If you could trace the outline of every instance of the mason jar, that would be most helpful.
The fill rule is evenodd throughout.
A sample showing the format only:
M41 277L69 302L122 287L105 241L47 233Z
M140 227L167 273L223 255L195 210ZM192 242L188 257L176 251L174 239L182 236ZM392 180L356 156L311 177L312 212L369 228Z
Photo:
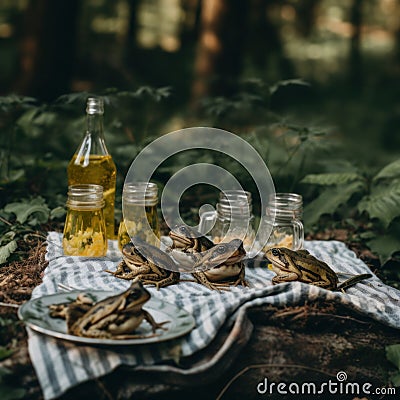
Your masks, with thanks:
M270 196L270 201L272 201L276 207L284 209L291 210L295 213L296 218L301 221L303 216L303 199L301 195L296 193L278 193Z
M224 242L228 242L234 239L242 239L246 251L250 250L255 238L254 225L254 217L252 213L252 202L251 193L244 191L232 191L220 192L219 201L216 206L216 218L214 226L211 232L211 236L214 243Z
M304 230L302 220L301 221L303 208L302 199L300 195L293 193L278 193L269 200L265 215L261 218L260 235L260 240L264 245L263 250L265 251L273 247L285 247L294 250L298 250L303 248L304 240ZM268 238L264 236L266 232L271 232Z
M88 184L69 185L67 204L67 212L63 234L63 249L65 255L99 257L105 256L107 251L107 243L105 222L103 212L104 203L103 194L103 189L102 185Z
M137 236L148 243L159 247L160 243L160 228L157 210L158 198L158 188L155 183L147 182L138 182L134 183L125 184L123 188L122 198L123 208L123 220L120 222L118 234L118 246L121 251L123 246L131 241L131 237Z

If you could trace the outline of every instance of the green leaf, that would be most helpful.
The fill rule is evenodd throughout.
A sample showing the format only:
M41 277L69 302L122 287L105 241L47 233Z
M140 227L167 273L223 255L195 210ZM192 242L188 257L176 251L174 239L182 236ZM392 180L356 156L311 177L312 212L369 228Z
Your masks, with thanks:
M24 397L26 393L26 390L22 388L18 387L13 387L9 385L6 381L7 381L7 376L11 375L11 374L10 370L6 369L7 368L0 367L0 398L3 400L16 400L20 399Z
M400 239L396 236L388 234L384 234L386 235L381 235L367 241L367 244L371 251L379 256L380 261L382 265L389 261L394 253L400 251Z
M35 214L36 220L37 218L37 223L44 223L48 221L50 211L48 207L42 198L39 197L34 199L29 202L20 202L10 203L5 206L4 210L9 213L14 213L18 222L24 224L32 214Z
M393 344L395 345L390 345L386 346L385 351L386 349L386 358L397 367L397 368L400 372L400 344Z
M400 216L400 182L396 182L395 184L375 187L369 196L365 196L358 205L358 209L361 214L364 211L368 213L371 219L376 218L382 222L385 228L387 228L394 218Z
M275 92L279 90L279 88L284 87L289 85L293 85L310 86L310 83L307 82L301 79L289 79L287 80L282 80L273 85L269 88L269 91L271 95L275 93Z
M400 159L389 164L382 169L372 180L377 181L381 179L393 179L400 178Z
M310 174L305 176L301 181L301 183L311 184L324 186L337 185L341 185L363 180L362 176L356 173L350 172L345 173L334 173L314 174Z
M65 217L66 213L66 209L63 207L59 206L51 210L50 215L50 219L60 219Z
M17 248L17 244L16 240L12 240L12 241L5 245L0 247L0 264L2 264L6 262L9 257Z
M11 356L14 352L14 350L5 348L6 347L0 346L0 360L3 360Z
M391 376L390 379L393 384L395 387L399 387L400 385L400 372L398 373L397 373Z
M362 182L356 181L343 186L339 188L335 186L333 187L328 187L314 200L307 205L304 210L304 221L309 226L316 224L321 216L325 214L333 214L339 207L341 205L347 202L354 194L363 190L364 186Z

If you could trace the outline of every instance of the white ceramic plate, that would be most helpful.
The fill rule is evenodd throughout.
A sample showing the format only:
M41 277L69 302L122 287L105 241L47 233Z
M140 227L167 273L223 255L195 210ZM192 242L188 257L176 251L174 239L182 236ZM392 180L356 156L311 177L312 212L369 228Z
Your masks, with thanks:
M192 330L195 325L194 318L184 310L162 300L156 298L152 298L142 307L150 313L157 323L169 321L162 326L167 330L157 329L156 335L153 335L151 326L147 321L143 321L139 328L134 332L142 337L131 339L105 339L84 337L68 334L65 320L58 318L52 318L49 314L49 305L54 304L66 303L75 300L79 293L85 293L92 297L95 302L116 294L114 292L95 290L82 290L53 294L30 300L22 305L18 311L18 315L21 320L34 331L56 338L74 342L92 345L132 345L156 343L177 338L186 334Z

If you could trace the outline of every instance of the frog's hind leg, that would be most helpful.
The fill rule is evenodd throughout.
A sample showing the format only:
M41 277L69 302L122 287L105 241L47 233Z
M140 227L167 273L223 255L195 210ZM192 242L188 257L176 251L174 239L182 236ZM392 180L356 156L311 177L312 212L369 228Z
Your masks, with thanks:
M236 286L241 285L245 287L249 287L250 286L248 282L246 281L245 276L245 268L242 268L242 269L239 275L237 280L232 283L233 286Z
M163 326L164 325L170 322L171 321L164 321L160 323L157 323L151 315L150 313L145 310L141 310L144 314L144 318L152 327L153 334L158 329L168 330L169 329Z
M160 276L156 274L149 274L142 277L142 276L139 277L141 280L143 284L152 285L156 286L157 290L158 290L163 287L174 284L179 282L179 273L173 272L171 272L168 276L160 280Z
M217 283L211 282L207 279L206 275L202 272L198 272L196 273L192 273L192 274L195 278L197 282L203 285L212 290L223 290L227 291L231 290L229 288L230 284L226 282L224 283Z

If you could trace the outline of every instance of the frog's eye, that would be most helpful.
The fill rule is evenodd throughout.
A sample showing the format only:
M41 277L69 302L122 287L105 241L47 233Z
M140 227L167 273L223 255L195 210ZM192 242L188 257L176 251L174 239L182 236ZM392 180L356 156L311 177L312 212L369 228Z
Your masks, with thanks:
M280 254L279 250L278 250L274 248L273 250L272 248L272 252L271 250L273 256L278 257Z
M132 298L136 300L137 299L141 297L142 293L143 292L139 289L136 289L136 288L132 290L130 294Z
M179 229L179 230L181 233L185 233L186 232L186 228L183 226L182 225Z
M218 252L222 254L226 252L226 247L224 246L219 246L217 250Z

